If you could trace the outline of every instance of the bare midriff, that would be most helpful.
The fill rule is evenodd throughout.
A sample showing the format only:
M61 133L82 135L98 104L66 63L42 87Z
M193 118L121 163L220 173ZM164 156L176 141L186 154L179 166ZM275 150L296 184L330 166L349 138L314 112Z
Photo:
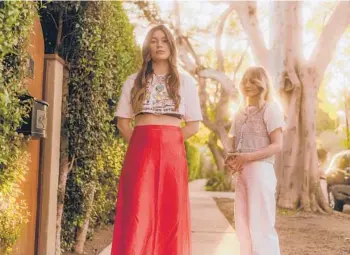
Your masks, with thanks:
M178 118L172 116L166 115L159 115L151 114L145 113L147 114L137 115L135 118L135 124L136 126L149 125L165 125L176 126L180 126L181 120Z

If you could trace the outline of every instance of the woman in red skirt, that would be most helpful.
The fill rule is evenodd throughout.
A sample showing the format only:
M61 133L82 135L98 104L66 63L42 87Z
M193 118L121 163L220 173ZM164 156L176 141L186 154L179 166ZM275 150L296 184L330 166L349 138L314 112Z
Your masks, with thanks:
M118 129L129 145L121 174L119 187L111 255L191 255L190 217L189 210L188 183L188 174L184 141L198 131L199 123L202 119L197 90L193 79L188 75L179 73L177 66L177 52L174 38L165 26L161 25L153 28L148 32L142 49L143 63L140 71L127 79L123 87L116 114L118 118ZM131 121L134 117L136 128L131 128ZM179 127L182 121L186 122L184 128Z

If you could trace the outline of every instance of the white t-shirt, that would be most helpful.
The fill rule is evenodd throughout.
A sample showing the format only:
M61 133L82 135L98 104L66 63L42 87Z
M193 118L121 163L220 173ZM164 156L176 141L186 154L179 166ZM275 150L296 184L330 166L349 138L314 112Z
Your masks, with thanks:
M239 111L234 115L229 133L229 137L235 137L235 150L242 152L253 152L261 149L271 144L270 137L269 135L276 129L285 127L284 116L282 111L277 103L266 103L264 107L261 109L253 112L253 114L249 114L247 110L248 108ZM274 156L263 159L263 161L274 163Z
M175 110L175 104L169 96L165 83L165 75L157 75L153 74L152 79L149 80L147 85L146 94L143 105L143 108L140 112L134 113L131 102L131 90L133 87L137 74L134 74L128 77L122 88L122 92L120 97L115 115L116 116L124 118L134 118L137 114L141 113L164 114L177 114L181 116L184 121L201 121L202 117L199 100L197 89L194 80L191 76L181 73L180 74L180 89L179 93L181 98L180 104L178 110Z

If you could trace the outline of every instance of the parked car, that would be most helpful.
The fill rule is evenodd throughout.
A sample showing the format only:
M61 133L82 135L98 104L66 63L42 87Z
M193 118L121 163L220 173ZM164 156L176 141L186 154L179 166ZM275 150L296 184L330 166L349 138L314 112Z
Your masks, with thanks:
M325 172L326 179L327 185L328 198L330 205L334 210L342 212L345 204L350 204L350 150L344 150L333 156L328 167Z

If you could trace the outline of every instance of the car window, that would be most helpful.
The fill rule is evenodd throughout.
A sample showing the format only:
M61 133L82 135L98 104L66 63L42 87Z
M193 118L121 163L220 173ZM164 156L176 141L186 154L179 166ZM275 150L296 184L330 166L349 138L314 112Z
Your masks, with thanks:
M350 167L350 154L347 154L340 156L336 161L335 163L336 167L341 169L345 169L349 167Z
M345 168L346 168L350 167L350 154L347 154L345 157L345 163L344 161Z
M336 156L338 157L334 158L334 162L331 162L334 164L331 164L331 168L339 168L341 166L341 162L342 156Z

